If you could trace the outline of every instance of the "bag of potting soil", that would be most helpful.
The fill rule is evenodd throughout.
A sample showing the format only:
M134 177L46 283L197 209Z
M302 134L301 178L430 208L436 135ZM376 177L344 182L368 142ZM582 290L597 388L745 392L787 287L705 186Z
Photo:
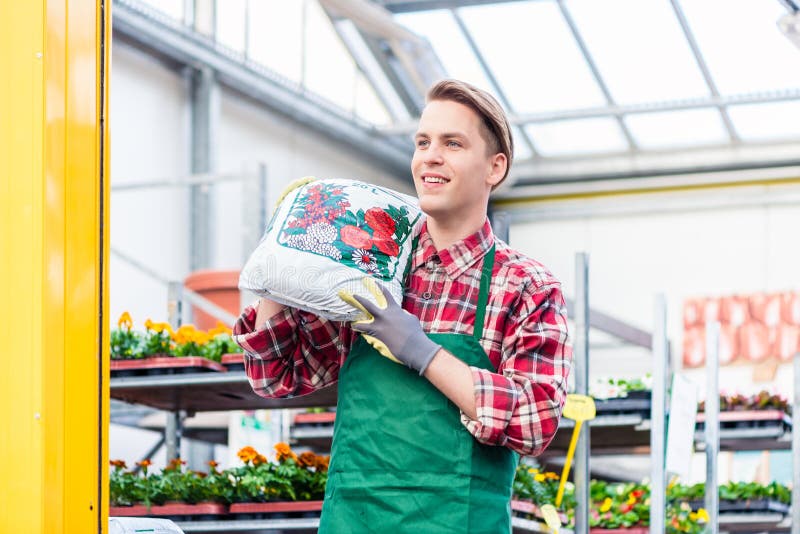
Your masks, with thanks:
M240 274L239 287L280 303L314 313L334 321L352 321L361 313L337 297L340 289L371 298L360 280L368 274L390 291L398 303L402 302L402 279L411 255L412 242L422 226L423 215L415 198L386 188L352 180L340 179L315 180L311 178L298 181L284 193L258 246L246 263Z

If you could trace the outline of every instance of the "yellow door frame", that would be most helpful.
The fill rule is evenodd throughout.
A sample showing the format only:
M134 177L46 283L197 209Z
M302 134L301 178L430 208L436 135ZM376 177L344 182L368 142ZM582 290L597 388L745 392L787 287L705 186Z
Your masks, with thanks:
M0 532L51 533L106 532L108 511L108 298L109 192L108 95L111 0L52 0L45 2L0 0L0 381L0 524Z

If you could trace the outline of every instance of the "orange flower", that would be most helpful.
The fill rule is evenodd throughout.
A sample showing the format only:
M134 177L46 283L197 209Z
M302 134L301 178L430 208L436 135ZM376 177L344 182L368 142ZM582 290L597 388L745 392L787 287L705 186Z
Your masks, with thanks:
M213 472L214 471L215 471L219 464L215 461L213 460L211 460L207 462L207 464Z
M123 469L127 468L125 461L121 460L110 460L110 465L116 468L117 469Z
M317 471L322 472L326 472L329 466L330 456L316 456L315 461L315 467Z
M313 452L307 451L300 454L298 460L298 464L302 467L314 467L316 464L316 456Z
M257 454L253 460L253 465L256 466L267 463L268 461L266 457L260 454Z
M165 468L165 470L170 471L180 471L182 465L187 463L179 458L173 458L168 464Z
M239 450L237 454L241 461L247 464L254 460L258 455L257 451L251 446L246 446Z
M295 453L291 451L291 449L288 444L282 442L275 445L275 449L277 453L276 458L278 462L282 462L288 459L292 459L297 463L298 459Z

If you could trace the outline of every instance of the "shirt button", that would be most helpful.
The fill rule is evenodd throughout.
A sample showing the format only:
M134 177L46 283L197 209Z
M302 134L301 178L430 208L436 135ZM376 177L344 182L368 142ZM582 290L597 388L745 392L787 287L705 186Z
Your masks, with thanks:
M432 297L432 293L427 291L422 294L422 298L425 300L430 300Z

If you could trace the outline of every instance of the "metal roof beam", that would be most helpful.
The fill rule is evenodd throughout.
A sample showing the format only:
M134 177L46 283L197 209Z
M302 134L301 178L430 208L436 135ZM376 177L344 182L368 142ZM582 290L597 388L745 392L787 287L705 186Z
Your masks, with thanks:
M519 125L531 123L540 123L578 119L604 117L617 117L632 114L687 110L714 107L794 101L800 100L800 89L787 90L764 93L750 93L746 94L681 100L645 103L629 105L619 105L535 113L510 114L509 121L513 124ZM416 123L409 122L396 124L378 128L382 133L397 135L411 132L416 127Z
M322 98L307 92L301 86L283 78L259 64L245 60L241 54L229 50L210 39L177 22L151 16L147 10L138 8L138 3L116 0L114 4L114 16L113 27L115 34L170 62L195 68L207 67L213 70L220 84L248 97L264 106L328 137L332 140L355 148L398 179L410 180L408 166L413 150L411 143L403 143L378 135L374 126Z
M579 189L590 190L592 182L625 178L643 178L722 171L749 170L800 165L800 142L742 143L657 151L656 150L587 156L576 156L556 158L545 158L519 162L511 169L514 176L514 186L528 186L554 184L575 183Z
M394 13L402 13L446 9L450 9L480 5L505 3L521 1L524 0L378 0L381 5L388 10Z
M684 13L677 0L669 0L672 6L679 23L705 81L712 96L718 98L721 96L717 88L712 76L689 25ZM731 140L735 142L740 139L727 110L724 106L719 106L718 109Z

